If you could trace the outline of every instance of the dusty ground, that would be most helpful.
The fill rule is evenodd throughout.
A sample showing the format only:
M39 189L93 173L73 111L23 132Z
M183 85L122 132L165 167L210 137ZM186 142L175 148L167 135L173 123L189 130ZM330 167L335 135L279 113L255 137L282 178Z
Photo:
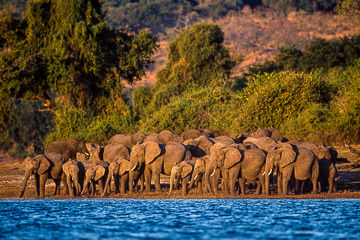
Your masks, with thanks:
M266 197L262 195L255 195L251 193L255 190L250 189L250 194L244 196L240 195L232 197L222 194L217 195L197 193L195 189L190 190L189 194L185 197L182 195L180 190L175 190L171 196L168 196L168 188L166 184L163 191L159 193L154 191L146 193L120 194L111 194L105 198L124 198L147 199L165 199L169 198L178 199L183 198L196 199L209 198L207 199L218 198L251 198L255 199L264 198L276 199L280 198L301 199L325 199L348 198L360 198L360 160L357 155L350 152L345 147L337 147L339 154L339 162L337 163L338 173L337 184L338 192L330 194L326 193L316 194L306 194L300 195L290 194L285 196L273 195ZM0 154L0 199L17 198L21 189L21 182L24 172L22 169L21 160L19 159L14 159L5 154ZM36 198L34 179L33 177L29 182L25 194L25 198ZM46 196L51 198L54 191L55 185L52 180L48 180L46 188ZM62 195L58 197L53 198L70 198L67 196ZM356 148L360 149L360 145L356 146ZM91 198L93 196L86 196L87 198Z

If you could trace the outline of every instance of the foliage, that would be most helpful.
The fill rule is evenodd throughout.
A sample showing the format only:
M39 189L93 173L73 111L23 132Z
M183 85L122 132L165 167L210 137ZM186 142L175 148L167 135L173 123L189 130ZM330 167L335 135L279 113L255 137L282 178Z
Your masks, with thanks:
M77 0L73 1L59 0L39 0L28 2L27 9L23 18L17 18L12 14L3 15L0 19L0 87L2 105L0 115L0 127L6 136L12 116L9 112L17 99L37 99L42 101L56 112L55 131L48 139L79 137L84 139L89 138L85 133L88 124L95 130L99 120L108 121L113 129L118 130L128 125L132 120L132 116L123 99L123 94L120 80L125 80L130 83L140 79L145 73L144 69L152 63L150 57L156 47L156 38L146 31L141 31L138 35L120 31L111 30L104 22L100 1L96 0ZM106 135L110 132L104 129ZM106 118L110 112L109 119Z
M151 86L141 86L134 89L131 94L132 103L133 109L137 117L143 116L145 113L145 107L150 103L152 96L151 90Z
M339 0L336 9L337 13L343 16L345 16L353 21L358 24L360 24L360 2L357 0Z
M263 73L277 72L284 70L289 70L310 72L321 68L327 70L337 66L343 66L343 67L352 65L355 60L360 57L360 35L355 35L350 38L346 37L333 40L317 39L306 45L304 50L301 51L292 46L288 48L279 48L279 52L276 56L274 61L267 61L263 64L259 64L249 68L248 73L250 75L254 75Z
M312 102L323 102L322 94L325 83L320 80L318 76L312 74L308 74L289 72L274 73L261 75L255 77L249 82L247 87L240 94L236 103L237 109L234 115L233 128L240 130L252 131L264 126L278 128L287 120L295 116L305 108Z
M8 124L8 131L3 133L0 139L0 144L3 150L8 151L11 156L16 157L23 157L31 151L40 152L43 148L43 143L46 136L53 128L53 122L52 122L54 115L52 112L46 110L41 101L35 100L28 101L22 100L16 100L10 110L11 120Z

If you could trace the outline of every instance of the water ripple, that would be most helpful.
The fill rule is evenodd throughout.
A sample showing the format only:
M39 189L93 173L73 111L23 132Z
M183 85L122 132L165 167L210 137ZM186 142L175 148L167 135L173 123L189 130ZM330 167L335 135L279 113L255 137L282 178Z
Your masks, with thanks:
M257 239L261 238L276 239L360 239L360 200L294 200L284 199L274 200L246 199L173 200L82 199L84 200L6 200L0 201L0 239L31 239L35 238L74 239L170 239L178 238L195 239Z

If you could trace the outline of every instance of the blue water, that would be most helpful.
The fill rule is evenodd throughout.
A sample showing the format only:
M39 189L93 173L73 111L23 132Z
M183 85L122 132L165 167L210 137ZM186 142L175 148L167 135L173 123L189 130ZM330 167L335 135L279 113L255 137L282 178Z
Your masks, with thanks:
M80 200L0 200L0 239L122 239L257 239L261 238L272 239L360 239L360 200L291 200L287 199L279 200L264 200L258 199L246 200L242 199L186 200L135 200L113 199L84 199Z

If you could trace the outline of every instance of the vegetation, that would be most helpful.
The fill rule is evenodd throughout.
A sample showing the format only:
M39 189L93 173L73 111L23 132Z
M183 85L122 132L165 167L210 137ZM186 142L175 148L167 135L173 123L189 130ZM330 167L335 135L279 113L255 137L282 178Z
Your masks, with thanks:
M40 99L56 113L55 131L48 139L58 139L74 137L86 138L81 132L88 132L85 128L89 125L95 128L99 119L118 131L116 127L123 126L123 118L128 119L128 108L124 102L122 88L120 84L121 79L125 80L130 83L139 79L144 75L144 68L153 62L149 59L156 47L156 39L148 32L142 31L136 35L112 30L105 24L99 1L87 0L66 1L62 0L40 0L28 2L25 18L16 19L10 12L2 17L0 27L1 52L0 57L0 74L1 78L0 93L3 105L1 111L0 126L5 133L8 129L13 117L11 110L16 99ZM115 132L107 129L103 130L109 134Z

